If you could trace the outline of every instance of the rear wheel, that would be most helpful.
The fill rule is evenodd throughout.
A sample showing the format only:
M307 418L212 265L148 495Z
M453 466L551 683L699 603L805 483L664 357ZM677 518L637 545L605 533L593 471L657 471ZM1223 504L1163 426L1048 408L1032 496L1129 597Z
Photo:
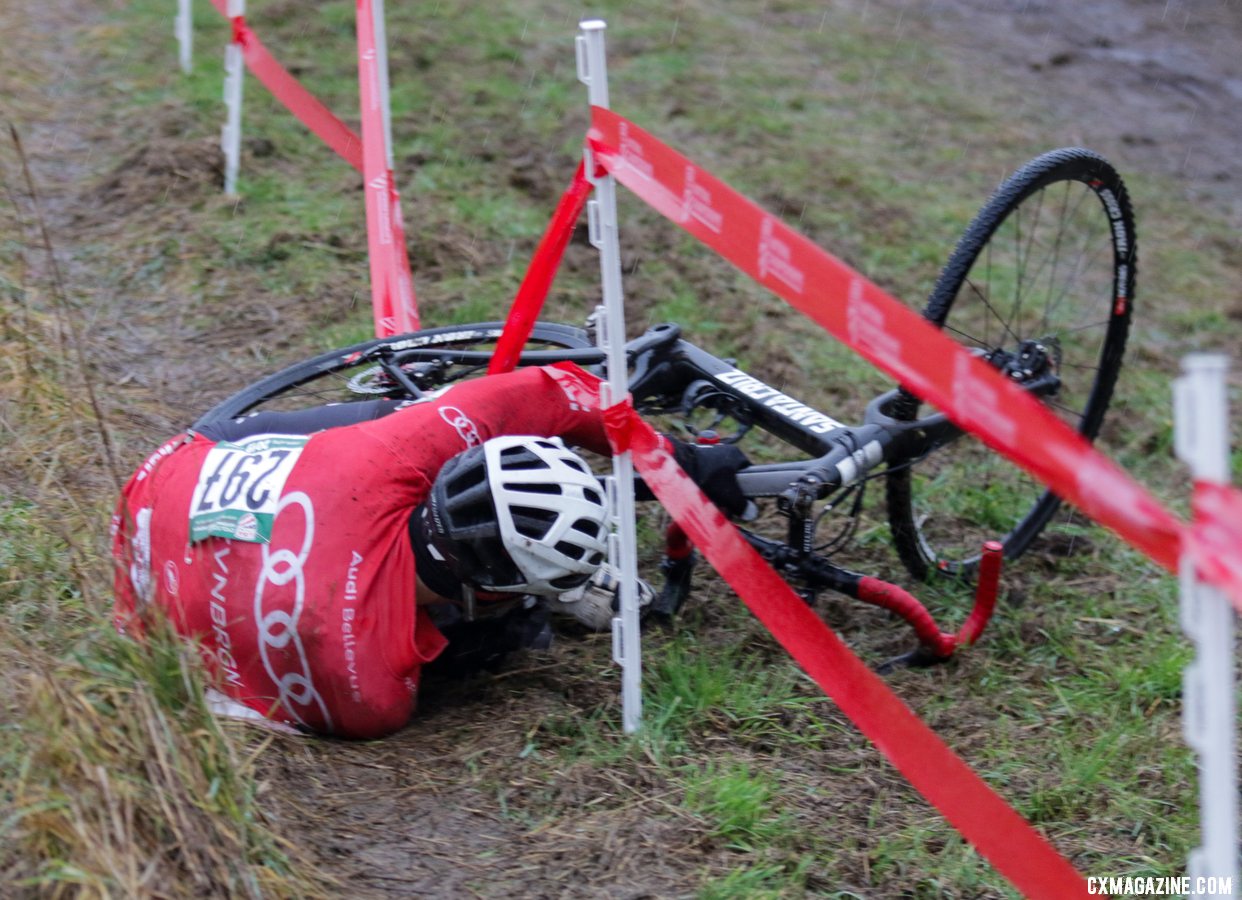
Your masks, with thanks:
M1136 253L1133 215L1125 187L1114 169L1098 155L1082 149L1063 149L1036 158L1006 180L971 223L933 289L923 316L1035 394L1061 419L1090 440L1097 435L1110 402L1122 360L1132 308ZM891 470L887 477L888 514L895 544L905 566L920 580L936 572L972 579L984 540L1001 540L1007 558L1019 557L1057 514L1061 501L1041 483L967 433L913 465ZM931 413L907 394L895 404L895 417L908 420Z
M487 322L457 326L449 326L372 340L300 362L251 385L214 407L193 425L196 430L252 413L271 411L291 411L329 404L374 400L381 397L399 400L416 398L416 393L484 373L505 323ZM540 364L569 359L588 365L598 363L603 357L584 329L556 323L537 323L522 352L520 365Z

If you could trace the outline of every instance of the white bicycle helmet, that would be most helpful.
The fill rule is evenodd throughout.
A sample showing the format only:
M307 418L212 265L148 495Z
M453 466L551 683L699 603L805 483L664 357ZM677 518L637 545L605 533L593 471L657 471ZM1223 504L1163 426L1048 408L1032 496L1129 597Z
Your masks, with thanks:
M556 438L510 436L493 438L450 459L436 478L429 499L415 520L419 536L432 556L446 564L458 580L486 590L546 595L563 593L588 581L606 557L608 511L604 491L584 461Z

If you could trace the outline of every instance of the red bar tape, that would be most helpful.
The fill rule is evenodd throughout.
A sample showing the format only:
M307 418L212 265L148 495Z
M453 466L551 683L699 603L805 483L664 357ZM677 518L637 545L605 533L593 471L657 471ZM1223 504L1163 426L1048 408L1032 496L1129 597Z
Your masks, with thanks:
M511 371L516 366L521 349L529 337L545 301L574 228L593 186L584 174L584 164L580 161L572 179L561 198L533 257L511 307L500 338L488 368L488 375Z
M686 476L657 435L628 405L616 404L605 421L614 449L631 448L636 468L652 491L709 561L792 656L906 778L1009 880L1028 897L1064 898L1089 896L1086 882L1063 857L995 793L863 663L846 646L761 558Z
M1171 571L1177 569L1181 524L1140 486L1039 403L868 280L645 131L609 110L594 107L588 141L596 159L627 188L821 325L869 361L941 409L966 428ZM1242 607L1242 591L1234 599Z
M380 337L419 329L419 325L402 225L399 198L387 161L373 12L370 0L358 0L356 21L363 148L363 170L375 334Z
M888 610L898 615L910 624L922 646L939 658L946 658L952 655L957 644L957 639L954 635L942 632L925 606L912 595L898 586L870 576L862 576L858 586L858 599Z
M959 646L970 646L976 642L990 620L995 608L998 594L1001 569L1003 562L1003 545L998 541L987 541L983 547L980 562L974 604L968 617L961 627L956 637Z
M236 17L233 21L233 41L242 44L244 61L254 76L313 133L354 168L362 172L361 138L336 117L327 107L311 94L274 58L242 17ZM214 7L227 18L227 0L212 0Z

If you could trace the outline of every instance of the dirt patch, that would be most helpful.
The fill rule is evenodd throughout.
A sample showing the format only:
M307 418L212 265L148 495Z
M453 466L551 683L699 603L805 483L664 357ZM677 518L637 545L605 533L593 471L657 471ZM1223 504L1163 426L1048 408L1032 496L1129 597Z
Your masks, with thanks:
M163 138L146 143L135 150L118 165L98 184L93 193L103 209L102 213L110 217L126 216L153 205L162 205L171 201L186 203L206 195L207 191L220 191L223 186L223 155L218 142L209 140L192 141Z
M1242 146L1242 57L1236 52L1242 31L1242 8L1227 0L1092 0L1080 3L947 0L919 4L907 0L867 0L853 6L889 20L897 32L922 34L943 52L963 62L964 78L1009 85L1016 105L1050 124L1051 145L1076 142L1100 151L1126 173L1158 173L1183 182L1187 195L1226 209L1235 223L1242 227L1242 173L1238 165L1238 148Z

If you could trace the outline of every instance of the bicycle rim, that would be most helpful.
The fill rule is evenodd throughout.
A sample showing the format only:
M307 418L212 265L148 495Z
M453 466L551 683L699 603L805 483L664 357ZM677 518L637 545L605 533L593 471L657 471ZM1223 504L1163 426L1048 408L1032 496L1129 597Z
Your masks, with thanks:
M1044 370L1059 380L1056 392L1040 398L1055 415L1090 440L1098 434L1120 370L1132 307L1136 255L1133 217L1124 184L1109 164L1091 151L1073 149L1050 152L1028 163L1001 186L964 234L933 290L923 315L972 352L1000 361L1014 359L1020 347L1043 347ZM970 435L964 435L914 465L888 475L889 516L895 543L905 565L921 580L936 572L964 578L973 577L984 541L1001 540L1007 559L1019 557L1051 522L1056 524L1070 553L1077 528L1073 513L1037 480ZM899 412L910 419L928 412L909 402ZM1025 376L1009 372L1020 384Z
M484 374L487 358L495 348L504 323L486 322L437 328L367 341L299 362L241 390L212 409L195 423L194 428L263 411L290 411L329 404L365 401L383 397L411 399L410 393L384 372L377 358L386 354L415 382L426 380L420 368L435 365L437 352L447 353L431 380L442 383ZM594 346L585 329L554 323L537 323L522 351L549 351L586 350ZM474 351L479 358L461 362L451 355L458 351Z

